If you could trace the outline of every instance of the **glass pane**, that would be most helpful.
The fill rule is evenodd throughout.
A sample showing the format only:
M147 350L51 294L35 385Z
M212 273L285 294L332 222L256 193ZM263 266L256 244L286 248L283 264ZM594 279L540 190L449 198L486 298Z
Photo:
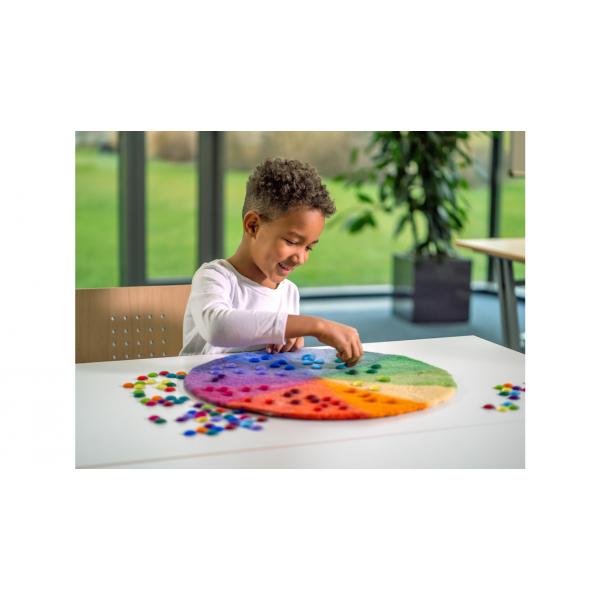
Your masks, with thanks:
M460 192L465 198L468 204L467 220L465 228L455 237L465 239L480 239L489 237L490 176L491 156L491 139L489 135L483 132L470 132L468 144L470 154L473 160L473 165L465 169L464 173L468 183L468 188ZM472 259L472 282L487 282L487 269L488 261L487 256L480 253L458 248L459 255Z
M196 269L197 254L196 243L197 221L196 178L197 132L188 132L148 131L145 136L146 144L146 227L147 279L182 278L190 278Z
M525 238L525 177L511 177L508 173L509 166L510 138L510 132L505 132L503 138L502 188L501 190L500 221L500 236L510 238ZM515 262L513 265L515 279L520 280L525 279L525 264Z
M241 239L241 211L244 199L246 182L253 168L267 157L279 156L307 161L316 167L329 191L340 214L358 205L355 191L331 179L341 172L349 170L349 157L353 147L364 148L370 137L370 132L227 132L226 137L225 213L225 243L227 257L234 253ZM410 232L406 230L399 238L394 239L392 235L397 219L396 215L384 215L379 220L377 229L366 229L353 235L343 229L343 218L334 223L329 219L319 243L308 262L289 277L298 285L307 287L320 286L378 284L391 284L393 252L406 252L411 246ZM476 165L465 172L470 188L463 192L470 205L469 220L460 237L487 237L488 226L490 141L488 136L480 132L474 132L469 143ZM487 262L484 256L465 251L465 255L474 259L473 279L484 281L487 275ZM375 193L375 189L365 185L363 191Z
M333 181L333 177L350 168L349 160L352 147L365 145L370 136L370 132L227 132L225 144L226 149L225 202L225 243L227 257L234 253L241 239L241 212L244 200L246 182L254 167L268 157L278 157L292 158L308 162L316 168L334 200L338 213L356 203L354 192L345 188L343 184ZM391 226L384 225L384 233L367 231L351 236L341 226L341 221L334 223L328 219L318 245L310 255L310 259L289 277L298 285L305 287L389 283L391 276L391 255L395 247L390 235Z
M76 132L76 288L112 287L119 285L118 252L118 132Z

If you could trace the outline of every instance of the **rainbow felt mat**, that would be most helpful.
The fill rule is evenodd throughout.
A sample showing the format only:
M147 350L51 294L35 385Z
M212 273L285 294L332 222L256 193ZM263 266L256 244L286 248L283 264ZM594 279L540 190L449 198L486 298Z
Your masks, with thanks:
M405 356L366 352L356 367L350 368L336 358L335 349L309 349L291 353L275 354L252 352L233 354L192 368L184 381L185 388L196 397L217 405L276 416L306 419L362 419L397 415L421 410L446 401L455 393L456 385L451 375L445 370Z

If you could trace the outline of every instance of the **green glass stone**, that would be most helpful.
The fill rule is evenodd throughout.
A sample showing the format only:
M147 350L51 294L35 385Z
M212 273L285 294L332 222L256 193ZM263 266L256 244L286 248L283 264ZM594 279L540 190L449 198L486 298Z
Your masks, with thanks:
M368 369L367 368L366 373L373 374L378 372L376 371L378 370L370 368L372 369Z
M145 396L145 392L141 390L137 390L133 392L133 396L136 397L143 397Z
M371 368L376 369L380 369L381 367L381 365L379 364L375 364L371 365Z
M146 397L140 399L140 403L145 404L150 401L150 399Z
M377 381L384 382L390 382L391 380L389 376L381 376L377 378Z
M350 370L346 371L347 374L354 375L358 373L359 372L355 369L348 369Z
M161 424L166 423L166 420L161 418L154 420L155 425L156 424Z
M502 390L503 388L503 386L501 385L498 385L494 386L494 389L498 390Z
M509 407L510 410L519 410L519 406L514 404Z
M499 395L504 396L508 396L509 394L509 392L507 391L502 391L504 392L500 392Z
M158 376L158 374L154 372L150 372L152 373L148 373L148 377L153 378Z

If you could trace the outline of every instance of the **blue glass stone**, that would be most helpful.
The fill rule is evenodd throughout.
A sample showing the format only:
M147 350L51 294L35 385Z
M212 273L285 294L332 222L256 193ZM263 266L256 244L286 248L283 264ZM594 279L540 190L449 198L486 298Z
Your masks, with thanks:
M324 364L325 361L323 359L319 358L318 358L314 360L314 363L319 364Z
M340 364L335 367L338 370L345 369L346 367L346 365L344 364Z
M192 430L188 430L184 432L183 431L183 435L188 436L192 436L196 435L196 431Z
M274 362L269 365L271 369L272 368L279 368L280 366L279 362Z
M260 362L260 358L256 357L253 357L249 359L251 363L256 363Z
M285 370L293 370L296 368L293 365L289 364L284 367Z
M317 364L313 364L311 368L316 370L320 370L322 368L321 365Z

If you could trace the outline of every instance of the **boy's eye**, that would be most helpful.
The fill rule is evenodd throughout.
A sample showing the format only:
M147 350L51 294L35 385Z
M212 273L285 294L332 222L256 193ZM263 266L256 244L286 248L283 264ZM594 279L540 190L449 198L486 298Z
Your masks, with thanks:
M288 245L296 245L300 242L296 242L285 238L284 239ZM313 247L309 246L307 248L308 251L312 251L313 249Z

